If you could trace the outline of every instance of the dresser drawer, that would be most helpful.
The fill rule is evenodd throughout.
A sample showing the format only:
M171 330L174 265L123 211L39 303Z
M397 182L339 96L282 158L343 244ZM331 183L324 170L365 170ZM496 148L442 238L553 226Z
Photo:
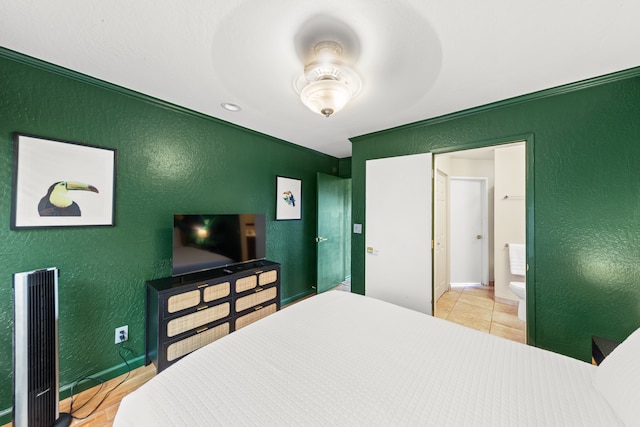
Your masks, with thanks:
M223 318L230 314L230 302L226 302L208 308L204 308L194 313L188 314L171 320L167 322L167 337L172 337Z
M235 330L239 330L239 329L267 316L276 312L277 310L277 304L273 303L267 306L257 306L254 311L248 313L243 315L236 318L235 323Z
M229 322L226 322L191 336L175 342L167 346L166 351L166 360L170 362L206 345L229 334L230 330Z
M176 314L184 310L195 308L201 304L215 301L229 296L231 292L231 286L230 282L217 283L219 284L210 285L207 283L202 283L191 285L197 288L173 295L167 298L165 315L171 315Z
M257 275L241 278L236 281L235 292L240 293L244 292L248 290L256 288L258 286L264 286L276 282L278 278L278 275L276 270L265 272L256 272Z
M195 307L200 303L200 292L199 288L194 290L185 292L178 294L172 296L167 299L167 313L176 313L185 309Z
M274 299L278 296L277 287L271 287L266 289L257 288L255 293L252 293L248 295L238 298L235 303L235 312L241 312L255 306Z
M236 281L235 286L235 292L240 293L257 287L257 277L254 275L246 277L240 278Z
M230 295L231 289L231 284L228 282L212 285L202 288L203 294L202 298L205 303L211 302L220 299L224 298Z
M270 270L272 271L263 272L258 275L258 285L260 286L264 286L269 284L274 283L278 280L278 272L275 270Z

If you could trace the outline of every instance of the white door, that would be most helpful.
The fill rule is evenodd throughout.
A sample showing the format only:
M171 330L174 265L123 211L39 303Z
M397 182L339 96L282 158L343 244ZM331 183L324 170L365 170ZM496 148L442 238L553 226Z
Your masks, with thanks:
M431 252L432 232L432 198L431 194L432 154L421 154L371 160L366 161L366 169L365 290L366 295L432 315L432 257Z
M449 289L448 270L448 237L449 224L448 205L448 182L447 175L437 168L435 177L434 188L434 261L435 265L434 270L434 300L437 301L443 293Z
M488 278L488 264L488 242L487 207L486 178L464 178L450 177L450 281L452 285L487 284Z

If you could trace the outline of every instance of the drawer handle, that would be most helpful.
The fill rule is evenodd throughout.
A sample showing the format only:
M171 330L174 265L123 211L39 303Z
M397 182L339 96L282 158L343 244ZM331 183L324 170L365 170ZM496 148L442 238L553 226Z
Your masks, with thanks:
M260 292L264 290L263 288L257 288L255 289L255 293L256 293Z
M264 308L262 307L264 306L259 305L259 306L254 307L254 311L258 311Z
M198 334L207 330L209 328L205 326L206 327L202 327L196 330L196 334L197 332Z
M208 283L202 283L204 284L200 284L196 287L198 288L201 288L209 286Z
M264 272L262 271L257 271L256 270L255 275L258 275Z
M200 311L204 309L205 309L209 307L206 305L202 305L195 308L197 309L195 310Z

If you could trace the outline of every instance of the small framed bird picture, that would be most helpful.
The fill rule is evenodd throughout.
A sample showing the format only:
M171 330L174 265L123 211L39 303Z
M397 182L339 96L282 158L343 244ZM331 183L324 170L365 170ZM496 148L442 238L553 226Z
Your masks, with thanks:
M14 133L14 161L11 224L11 229L55 227L98 226L114 226L116 150L77 143L50 139L18 133Z
M301 204L302 200L301 193L302 184L300 179L277 176L276 179L276 220L301 220Z

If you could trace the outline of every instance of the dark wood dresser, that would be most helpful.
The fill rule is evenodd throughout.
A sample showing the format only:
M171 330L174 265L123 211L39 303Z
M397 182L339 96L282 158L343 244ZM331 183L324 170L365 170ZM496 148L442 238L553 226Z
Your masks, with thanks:
M158 373L189 353L279 310L280 306L280 264L271 261L263 260L239 265L148 281L146 283L146 326L145 365L154 363Z

